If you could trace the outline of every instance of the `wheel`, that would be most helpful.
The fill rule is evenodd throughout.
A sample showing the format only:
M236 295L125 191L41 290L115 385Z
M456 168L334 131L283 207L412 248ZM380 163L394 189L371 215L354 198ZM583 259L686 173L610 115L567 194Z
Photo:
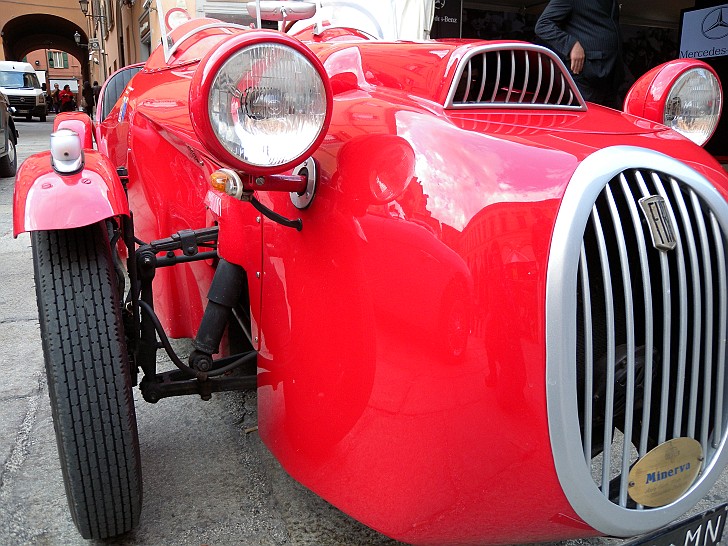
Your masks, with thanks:
M0 158L0 177L13 177L16 175L17 167L17 153L15 140L13 136L9 135L7 139L7 154Z
M46 114L42 114L39 119L40 119L40 122L46 122L47 118L47 116Z
M141 466L130 370L122 325L116 279L106 226L102 223L82 228L60 231L34 232L31 237L40 325L53 419L68 503L75 524L83 538L103 539L127 532L137 524L142 504Z
M26 121L32 121L32 115L31 113L27 113L25 117Z

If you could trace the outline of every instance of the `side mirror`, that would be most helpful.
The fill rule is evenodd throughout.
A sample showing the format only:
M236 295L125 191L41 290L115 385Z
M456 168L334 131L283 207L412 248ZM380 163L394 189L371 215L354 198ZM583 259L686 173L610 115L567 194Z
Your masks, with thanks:
M263 20L276 21L294 21L308 19L314 16L316 12L316 4L312 2L284 0L262 0L247 2L247 8L248 14L253 17L257 17L257 10L259 5L260 11L260 18Z

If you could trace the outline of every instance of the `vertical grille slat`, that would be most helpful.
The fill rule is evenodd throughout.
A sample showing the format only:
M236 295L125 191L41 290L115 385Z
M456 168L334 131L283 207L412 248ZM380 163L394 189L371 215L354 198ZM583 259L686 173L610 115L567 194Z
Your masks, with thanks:
M531 101L532 104L536 103L540 95L542 85L543 81L543 57L540 53L537 55L538 61L538 66L537 81L536 88L533 94Z
M600 263L604 285L605 323L607 343L606 368L606 390L604 394L605 411L603 441L603 446L612 446L612 429L614 417L613 411L614 403L615 351L614 303L612 295L611 275L606 240L598 210L594 207L592 215L597 240ZM609 495L611 460L611 448L604 449L602 460L602 491L605 496Z
M698 381L700 366L700 343L702 327L702 301L700 277L700 270L698 258L697 245L692 224L684 198L675 180L671 179L671 185L684 226L685 237L687 241L689 261L692 273L693 326L690 388L688 411L687 433L688 437L695 437L695 432L698 386ZM682 427L678 425L679 421L676 419L675 423L674 436L679 438L682 434Z
M728 290L726 276L726 270L718 266L719 278L719 325L718 332L723 334L718 341L718 356L717 361L718 367L716 381L716 391L714 417L715 424L712 447L717 448L723 433L725 367L720 364L726 362L726 338L728 310ZM718 264L722 264L726 262L725 250L719 225L715 216L711 213L711 227L716 250L716 256Z
M583 319L585 337L585 376L583 393L584 399L584 453L586 462L591 462L592 439L593 429L592 425L593 409L593 371L594 367L593 358L593 335L592 316L591 293L589 285L589 270L584 245L582 244L580 263L580 272L581 276Z
M635 232L638 249L641 278L643 290L644 311L645 369L644 378L642 418L642 427L638 449L639 456L643 457L647 453L648 434L651 424L651 411L653 380L652 376L653 366L654 331L652 291L652 287L649 260L645 235L641 227L641 220L637 203L625 175L621 174L620 179L623 193L627 196L627 203ZM640 196L646 197L646 188L639 172L635 176Z
M672 437L680 437L682 426L684 394L687 360L688 318L688 303L687 274L681 232L678 227L677 218L672 205L674 201L670 199L661 179L657 173L653 173L652 177L658 192L664 199L670 220L676 228L675 235L677 243L676 251L677 259L677 270L679 289L679 326L678 337L679 341L678 350L677 375L674 380L676 384L675 404Z
M634 400L635 364L636 347L631 273L624 231L620 228L622 220L609 183L605 189L614 228L614 233L617 243L622 280L624 300L626 338L627 344L627 367L625 409L623 431L624 439L622 449L622 458L619 494L619 506L626 506L627 498L627 484L630 462L630 442L626 440L632 437Z
M561 74L560 81L561 86L561 90L559 96L557 100L557 103L561 104L564 98L565 93L567 89L567 84L566 86L565 78L563 74Z
M530 67L530 61L528 53L524 53L525 70L523 75L524 79L520 96L518 100L519 104L522 103L525 97L528 90Z
M459 63L445 104L445 108L484 108L493 107L586 110L586 104L563 63L553 52L539 45L519 44L494 44L477 47L467 51Z
M549 104L553 92L556 73L556 68L553 63L549 64L550 71L549 84L547 93L543 103Z
M702 265L705 294L703 343L705 367L701 366L703 373L702 420L700 426L700 441L703 448L703 452L707 452L708 446L708 435L710 419L710 407L712 387L712 374L713 352L712 337L714 316L713 301L714 303L712 265L707 229L698 198L694 191L690 191L691 204L697 225L702 255ZM697 404L698 386L694 386L696 406Z
M484 55L482 60L483 66L479 91L476 102L481 102L485 89L487 79L486 77L488 65L487 62L487 56Z
M495 102L496 97L500 86L500 80L501 76L502 64L501 52L499 50L496 54L496 69L495 82L493 88L493 92L490 101L491 103Z
M508 105L511 101L511 96L514 90L514 83L516 75L516 60L514 51L510 51L511 66L510 67L510 78L505 99L504 102Z
M467 102L469 96L472 79L472 58L467 64L467 77L465 82L466 84L461 101L463 102Z

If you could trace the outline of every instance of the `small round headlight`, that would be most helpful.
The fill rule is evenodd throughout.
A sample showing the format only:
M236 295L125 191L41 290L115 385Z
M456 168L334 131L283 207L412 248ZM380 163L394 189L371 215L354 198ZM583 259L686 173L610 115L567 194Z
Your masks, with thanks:
M666 100L664 112L664 124L679 132L697 144L702 146L713 134L720 118L721 106L721 90L719 82L712 72L702 68L695 68L686 72L675 82Z
M709 140L715 131L721 115L722 101L722 89L715 71L705 62L695 59L676 59L653 68L637 80L626 96L624 109L627 113L666 125L701 146Z
M223 44L212 56L202 63L194 77L190 92L191 109L196 130L201 140L221 161L234 167L256 173L279 171L298 163L322 140L329 121L330 90L327 77L318 59L301 44L284 35L262 31L246 33Z

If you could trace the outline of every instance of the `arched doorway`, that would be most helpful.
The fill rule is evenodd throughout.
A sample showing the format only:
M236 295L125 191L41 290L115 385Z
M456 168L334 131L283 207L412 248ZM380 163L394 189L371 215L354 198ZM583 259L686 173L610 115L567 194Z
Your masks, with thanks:
M50 14L33 14L20 16L9 19L2 29L3 54L6 60L21 60L31 52L38 50L54 50L66 52L80 61L82 76L82 80L90 80L88 57L88 36L86 30L74 22L59 16ZM76 32L80 37L79 44L73 39Z

